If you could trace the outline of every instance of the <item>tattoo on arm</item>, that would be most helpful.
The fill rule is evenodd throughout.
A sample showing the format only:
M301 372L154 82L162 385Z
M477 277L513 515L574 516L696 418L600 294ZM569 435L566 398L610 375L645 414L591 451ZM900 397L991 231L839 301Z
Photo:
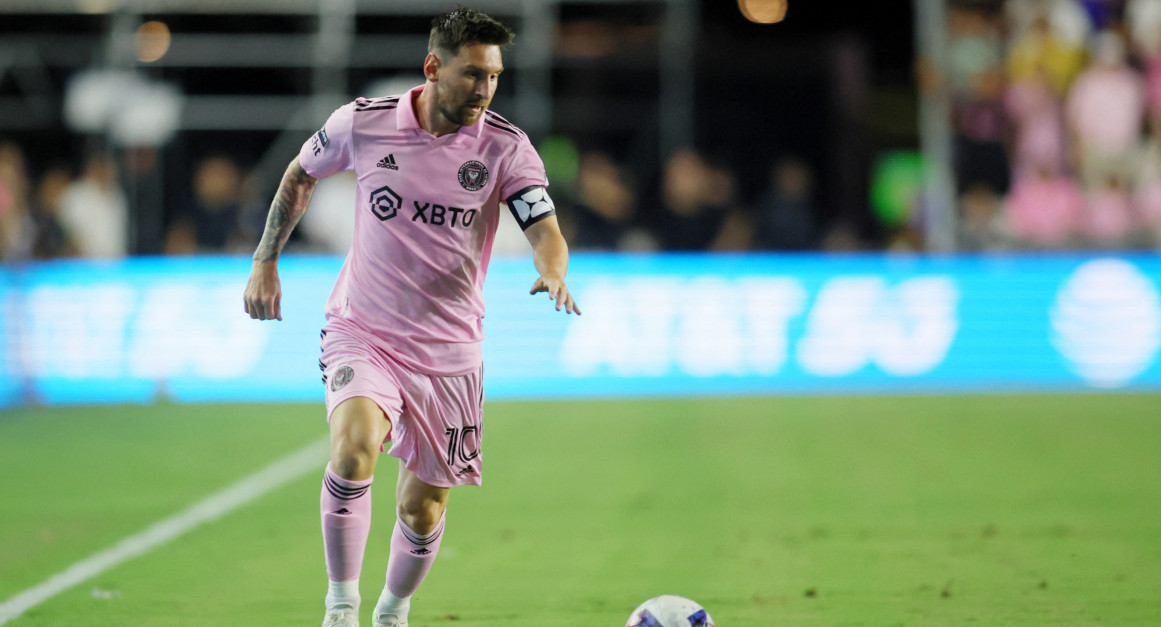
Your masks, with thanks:
M307 174L299 164L297 158L289 166L283 177L269 211L264 231L257 249L253 256L253 260L262 262L276 260L294 228L305 212L318 180Z

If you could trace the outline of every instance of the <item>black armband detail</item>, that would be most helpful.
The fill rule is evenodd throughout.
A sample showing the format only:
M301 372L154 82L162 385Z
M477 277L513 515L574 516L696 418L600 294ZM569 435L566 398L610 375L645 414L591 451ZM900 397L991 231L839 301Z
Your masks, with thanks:
M523 230L545 218L555 215L555 207L545 188L541 186L529 186L510 196L506 201L511 212Z

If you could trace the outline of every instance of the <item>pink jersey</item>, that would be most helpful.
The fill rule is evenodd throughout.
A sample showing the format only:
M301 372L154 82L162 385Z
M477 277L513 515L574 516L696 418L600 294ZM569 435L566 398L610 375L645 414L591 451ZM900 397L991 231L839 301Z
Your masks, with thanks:
M437 376L458 376L477 371L481 363L482 320L485 312L482 289L500 214L499 203L531 187L548 185L543 164L525 133L489 110L474 124L437 138L419 126L414 104L423 86L400 96L357 100L334 111L323 128L305 142L298 157L302 167L311 177L322 178L349 169L357 175L354 240L325 309L328 320L341 317L373 335L386 351L412 370ZM523 228L545 215L520 221Z

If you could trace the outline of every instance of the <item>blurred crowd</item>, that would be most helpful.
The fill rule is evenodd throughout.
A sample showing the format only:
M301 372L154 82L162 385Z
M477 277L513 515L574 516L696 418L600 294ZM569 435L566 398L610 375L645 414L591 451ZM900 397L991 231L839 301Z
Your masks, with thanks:
M752 203L743 202L735 173L690 147L671 154L651 183L641 185L632 170L602 151L575 153L568 168L550 168L551 190L565 234L574 250L647 251L856 249L863 245L844 224L824 235L816 222L813 171L801 158L783 157L772 163L766 190ZM64 165L52 166L37 175L31 174L19 145L0 142L0 259L7 261L69 257L116 259L151 250L170 255L209 254L250 254L260 237L273 189L270 182L258 181L228 154L206 156L192 165L186 200L162 208L162 241L145 244L127 192L126 159L113 153L96 152L74 172ZM320 181L307 212L288 246L288 251L343 254L349 246L353 232L355 180L348 172ZM504 219L494 249L497 254L519 254L530 249L512 221Z
M950 96L959 250L1161 248L1161 0L949 0L946 64L940 68L919 62L918 89ZM573 249L623 251L858 250L868 248L923 249L924 201L916 189L901 228L870 229L851 212L822 208L818 171L805 159L792 154L770 157L763 181L740 181L728 162L689 146L647 168L598 149L579 148L567 137L552 137L541 145L562 227ZM116 258L134 254L249 254L258 241L277 180L260 180L228 154L203 155L191 165L180 197L144 194L132 175L143 166L122 152L95 152L81 164L57 165L31 172L20 146L0 140L0 260L67 257ZM343 174L320 183L311 206L287 250L343 254L352 238L354 179ZM527 252L527 243L507 219L494 247L497 254Z
M121 160L111 153L97 152L87 158L75 173L66 165L53 165L35 177L30 175L23 152L15 143L0 143L0 259L7 261L76 257L99 259L117 259L137 253L132 244L136 229L126 191ZM212 156L201 161L192 174L190 201L166 212L164 240L158 248L167 254L239 253L257 242L246 235L242 171L228 156Z
M554 192L563 231L574 250L652 251L812 250L822 246L815 210L813 172L805 162L795 157L783 157L772 163L764 191L751 202L744 200L736 174L726 165L687 147L677 150L665 160L658 174L645 184L635 179L635 172L603 151L581 151L575 158L576 167L554 178L550 161L550 179L559 181L559 196Z
M957 182L959 247L968 250L1087 248L1154 248L1161 245L1161 0L954 0L949 8L947 67L942 72L920 65L920 89L946 89L951 99L954 134L954 172Z

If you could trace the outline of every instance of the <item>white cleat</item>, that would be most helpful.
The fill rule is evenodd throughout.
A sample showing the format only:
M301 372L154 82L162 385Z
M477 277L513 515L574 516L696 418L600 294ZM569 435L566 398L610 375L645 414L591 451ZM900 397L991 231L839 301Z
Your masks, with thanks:
M374 627L409 627L406 619L400 620L396 615L383 614L374 616Z
M322 627L358 627L358 610L345 608L346 609L338 609L328 610L325 615L323 620Z
M381 597L380 602L375 609L373 613L373 623L374 627L408 627L408 617L410 606L410 599L395 599L395 603L387 603Z

